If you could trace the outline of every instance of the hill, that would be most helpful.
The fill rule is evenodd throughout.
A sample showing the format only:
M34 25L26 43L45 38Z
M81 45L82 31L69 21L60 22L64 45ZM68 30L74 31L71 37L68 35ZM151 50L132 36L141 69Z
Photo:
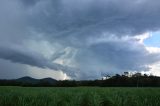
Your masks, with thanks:
M39 80L28 76L26 76L21 78L15 79L17 82L27 83L30 83L35 84L39 82Z
M37 79L27 76L20 78L14 80L14 81L24 84L31 84L34 85L32 84L37 85L50 84L48 85L54 84L58 81L57 80L50 78Z

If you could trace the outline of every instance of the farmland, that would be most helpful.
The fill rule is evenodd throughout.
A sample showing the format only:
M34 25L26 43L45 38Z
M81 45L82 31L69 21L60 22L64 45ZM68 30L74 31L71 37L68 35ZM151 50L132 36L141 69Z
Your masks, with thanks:
M3 86L5 87L0 87L0 106L160 106L160 88L123 88L119 87L115 88L111 87L110 88L104 87L21 87Z

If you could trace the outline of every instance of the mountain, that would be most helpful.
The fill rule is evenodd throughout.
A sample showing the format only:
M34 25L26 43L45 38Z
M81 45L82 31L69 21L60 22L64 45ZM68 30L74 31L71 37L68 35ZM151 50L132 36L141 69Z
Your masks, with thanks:
M35 84L39 82L39 80L28 76L26 76L21 78L15 79L17 82L25 83L28 83Z
M58 81L57 80L50 78L37 79L27 76L20 78L14 80L21 83L37 84L42 83L44 83L54 84Z
M42 82L47 82L51 84L55 84L57 81L57 80L50 78L44 78L39 80Z

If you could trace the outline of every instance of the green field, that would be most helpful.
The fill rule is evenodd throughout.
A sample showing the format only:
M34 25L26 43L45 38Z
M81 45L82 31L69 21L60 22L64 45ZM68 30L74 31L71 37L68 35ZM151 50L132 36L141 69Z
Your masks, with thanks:
M160 106L160 88L110 88L90 87L85 87L65 88L54 88L50 87L46 88L40 87L35 88L31 87L0 87L0 106Z

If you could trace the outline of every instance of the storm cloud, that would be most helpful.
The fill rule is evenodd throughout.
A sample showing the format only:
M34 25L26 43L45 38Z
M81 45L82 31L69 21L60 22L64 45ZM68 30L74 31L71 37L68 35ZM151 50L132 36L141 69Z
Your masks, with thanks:
M72 0L15 0L14 2L10 0L1 0L0 3L0 52L0 59L9 60L14 63L24 64L41 68L48 68L53 70L62 71L72 78L75 79L89 79L100 78L102 73L119 73L125 71L150 71L150 65L154 64L160 61L160 54L150 52L143 43L143 39L141 39L147 35L144 34L151 32L158 31L160 27L160 13L159 15L160 7L160 1L140 0L129 1L127 0L82 0L78 1Z

